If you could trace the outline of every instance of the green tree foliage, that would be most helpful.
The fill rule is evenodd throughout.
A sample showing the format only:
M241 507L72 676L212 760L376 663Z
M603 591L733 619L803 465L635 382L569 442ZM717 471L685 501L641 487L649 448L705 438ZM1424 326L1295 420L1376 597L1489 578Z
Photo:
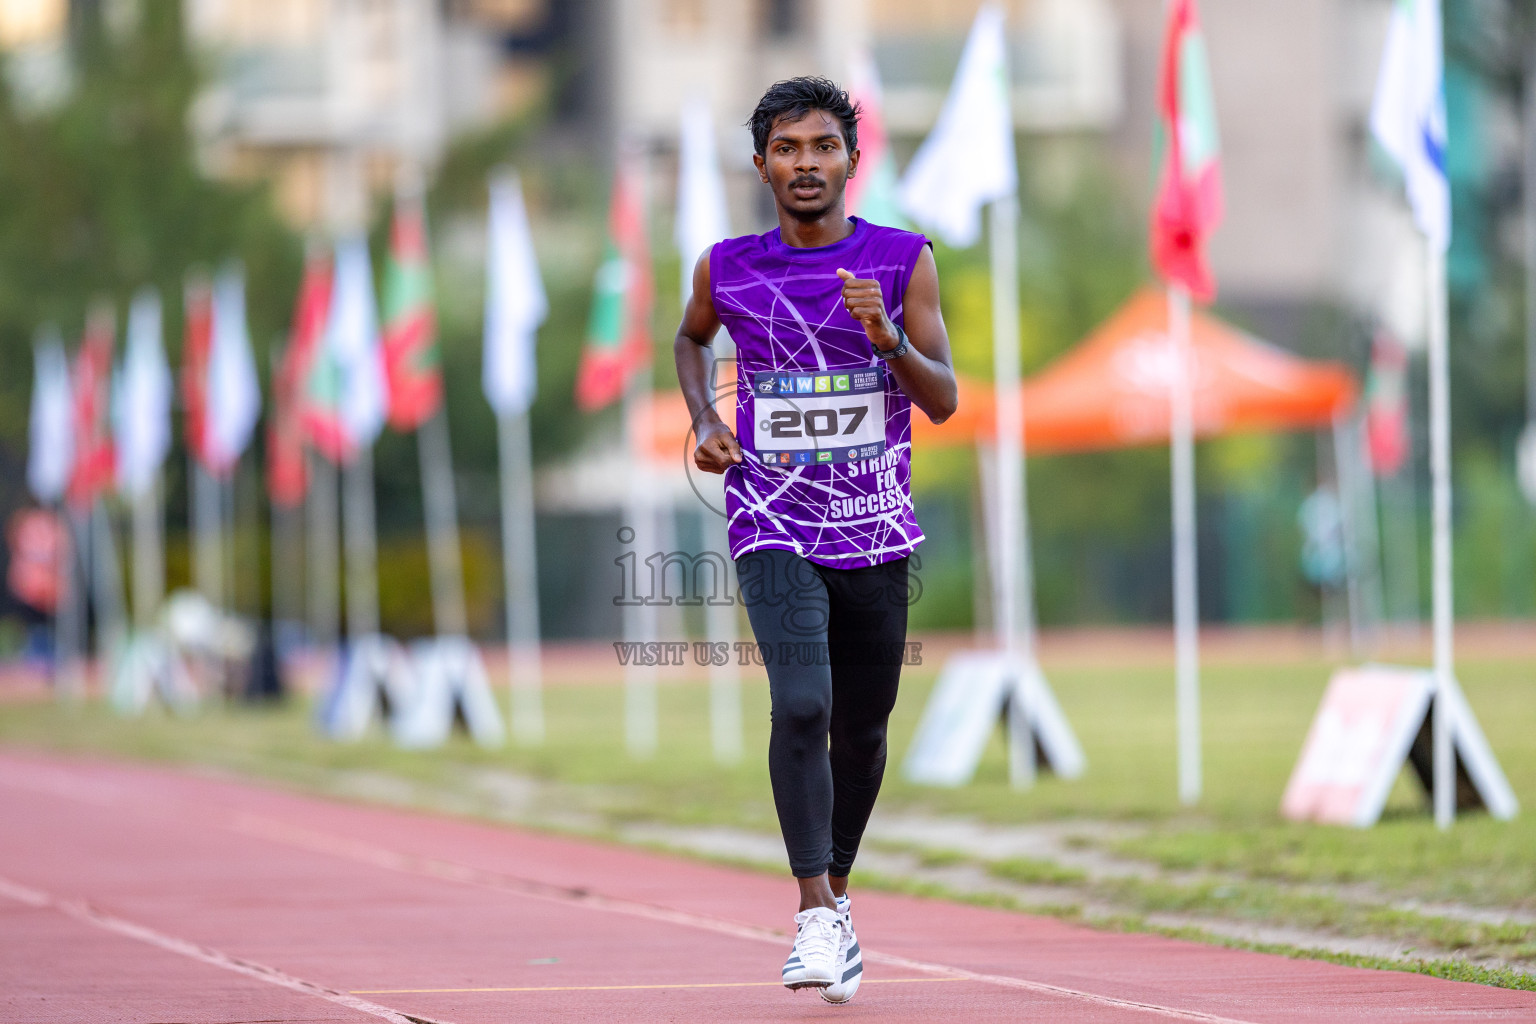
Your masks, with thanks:
M269 341L285 329L299 271L299 243L277 218L264 187L213 180L200 170L188 118L202 75L185 44L180 3L147 3L130 26L107 28L98 5L80 4L72 11L70 41L71 87L61 102L47 109L28 111L0 75L0 278L0 466L5 469L0 505L8 509L23 500L16 468L25 458L27 409L31 378L31 341L39 324L56 323L72 346L91 303L106 299L117 309L120 332L131 293L147 284L158 290L164 307L166 340L174 363L180 344L183 281L190 268L214 269L232 257L242 259L248 274L248 313L260 366Z

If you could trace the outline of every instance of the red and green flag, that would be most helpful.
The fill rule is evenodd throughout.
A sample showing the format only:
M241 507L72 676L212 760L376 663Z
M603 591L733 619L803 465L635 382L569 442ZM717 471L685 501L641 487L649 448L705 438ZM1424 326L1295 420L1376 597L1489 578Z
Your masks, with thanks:
M308 396L315 362L320 354L328 315L331 286L330 260L315 246L307 255L289 338L273 370L273 414L268 423L268 490L273 503L290 508L303 500L308 488L308 472L304 456L306 442L315 443L317 450L323 447L315 441L313 427L320 426L318 433L332 438L336 434L334 401L327 415L323 410L312 411ZM326 457L339 461L333 445Z
M209 466L206 442L208 366L211 354L213 323L213 296L210 283L200 275L188 279L185 290L184 340L182 348L181 385L186 445L196 460L205 468Z
M316 254L307 261L295 313L292 342L286 357L294 362L299 384L296 400L303 437L312 447L330 462L340 464L351 457L352 445L341 415L341 402L344 380L344 368L326 339L333 289L332 261Z
M1169 0L1158 94L1157 190L1151 217L1150 247L1153 266L1166 280L1184 285L1196 299L1207 302L1215 298L1215 283L1205 256L1205 242L1223 217L1223 196L1215 104L1205 46L1194 0Z
M388 391L388 421L394 429L404 432L415 430L436 412L443 399L443 385L427 246L423 203L419 195L401 197L396 204L383 297L383 343Z
M80 350L76 358L73 385L74 446L75 458L67 492L68 501L77 507L88 507L98 495L112 485L116 474L116 452L110 422L109 407L115 327L111 308L103 306L94 310L88 318Z
M651 354L650 324L653 292L643 205L638 177L631 163L622 160L614 181L609 220L609 236L595 281L594 294L575 390L576 403L583 412L597 410L620 398L635 369L646 364Z

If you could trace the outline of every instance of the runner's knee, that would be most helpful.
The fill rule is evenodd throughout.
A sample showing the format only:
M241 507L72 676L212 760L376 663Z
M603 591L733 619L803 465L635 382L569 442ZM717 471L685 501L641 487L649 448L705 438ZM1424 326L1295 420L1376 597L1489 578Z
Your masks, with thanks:
M782 727L798 735L825 737L829 731L831 716L831 700L830 693L804 691L775 695L772 710L772 722L776 729Z

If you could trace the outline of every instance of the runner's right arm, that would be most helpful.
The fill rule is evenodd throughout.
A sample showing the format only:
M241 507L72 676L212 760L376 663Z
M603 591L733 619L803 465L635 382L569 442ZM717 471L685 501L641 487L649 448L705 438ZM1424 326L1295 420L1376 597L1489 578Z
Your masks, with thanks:
M721 324L712 301L709 272L712 246L704 251L694 269L692 291L674 342L674 356L678 378L697 437L694 460L699 469L718 474L742 459L741 448L735 436L719 417L712 404L711 369L714 360L713 339Z

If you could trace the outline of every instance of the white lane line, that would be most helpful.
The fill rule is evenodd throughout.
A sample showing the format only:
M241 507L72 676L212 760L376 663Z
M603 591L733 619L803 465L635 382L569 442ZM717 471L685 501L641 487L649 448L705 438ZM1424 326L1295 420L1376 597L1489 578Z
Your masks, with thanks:
M573 889L397 851L368 843L320 832L263 816L239 813L231 825L234 830L253 837L406 874L451 881L561 904L571 904L704 930L734 937L782 945L786 940L784 933L663 907L599 895L583 889ZM1009 976L976 972L957 967L864 950L869 960L924 973L964 978L971 981L1156 1015L1167 1018L1216 1024L1253 1024L1246 1021L1196 1011L1110 996Z
M106 913L83 902L64 900L43 892L0 877L0 894L22 904L41 909L52 909L76 920L195 960L303 994L320 998L373 1016L393 1024L448 1024L416 1016L408 1016L352 994L331 989L290 975L269 966L238 958L214 949L164 934L148 927Z

